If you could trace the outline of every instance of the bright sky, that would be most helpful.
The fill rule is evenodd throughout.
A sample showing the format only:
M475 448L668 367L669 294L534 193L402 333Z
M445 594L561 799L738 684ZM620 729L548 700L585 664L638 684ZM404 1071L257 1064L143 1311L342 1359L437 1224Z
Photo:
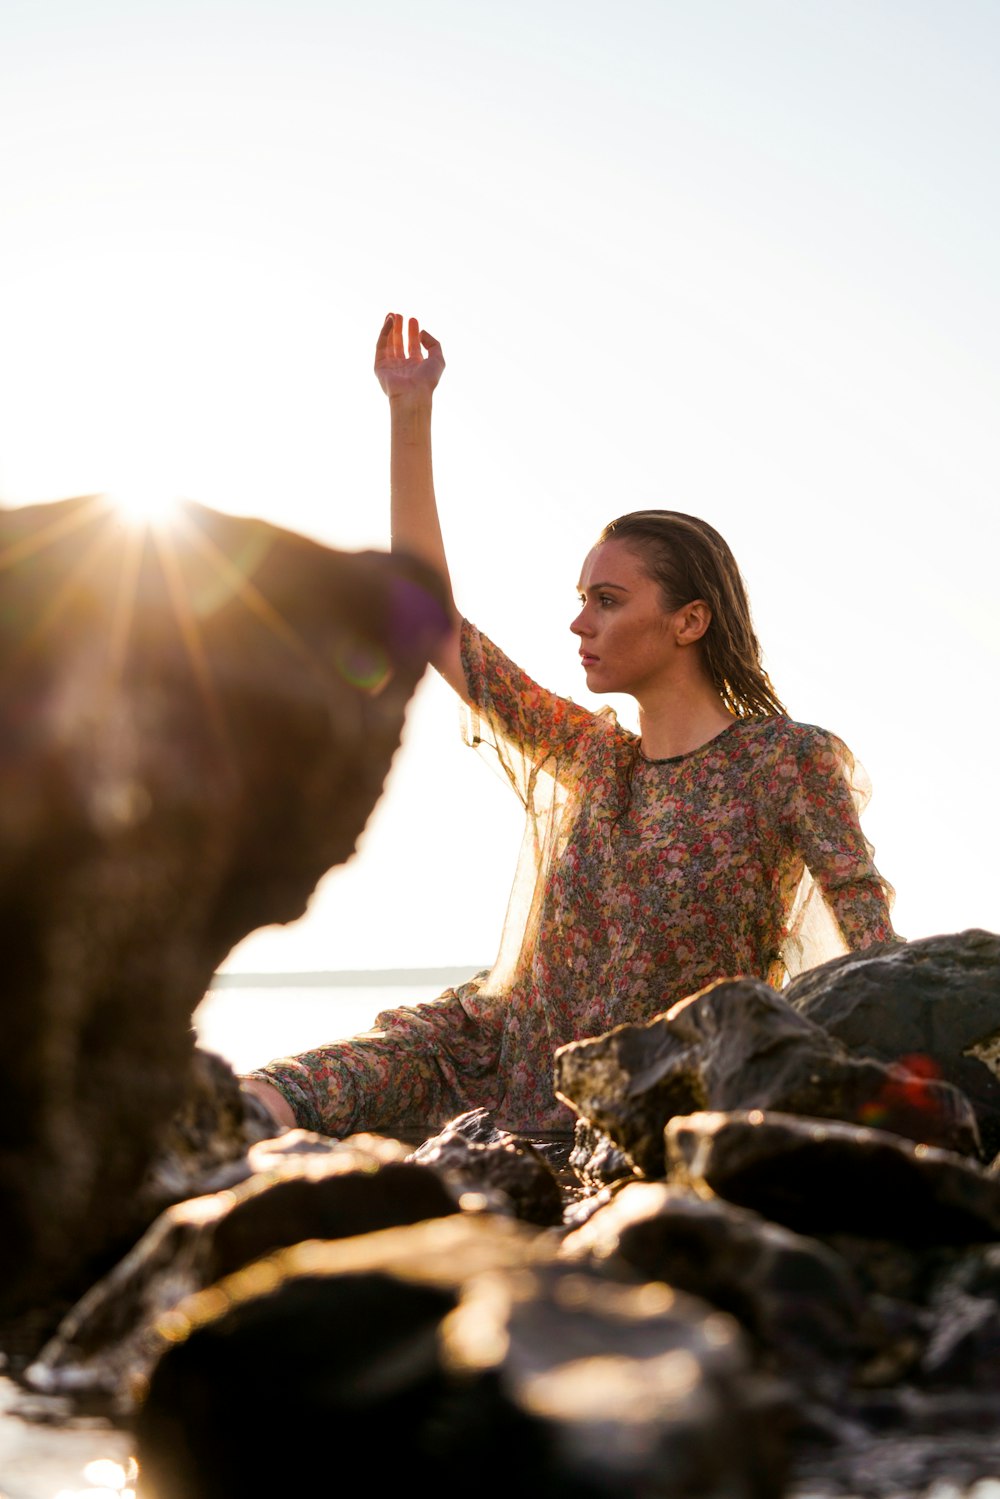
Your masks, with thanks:
M897 887L896 927L909 938L977 925L1000 931L998 760L1000 400L1000 7L987 0L564 0L170 0L6 0L0 12L0 499L11 505L104 489L164 490L280 523L344 548L387 544L387 417L370 361L384 312L415 314L442 340L449 365L435 405L438 491L459 605L543 683L589 703L569 630L579 565L602 523L627 509L662 505L702 514L728 537L746 575L770 674L795 717L836 730L868 768L876 791L864 822L883 872ZM279 970L491 961L496 949L521 828L515 798L458 739L455 701L435 678L419 690L387 791L353 862L326 878L302 922L249 937L227 966Z

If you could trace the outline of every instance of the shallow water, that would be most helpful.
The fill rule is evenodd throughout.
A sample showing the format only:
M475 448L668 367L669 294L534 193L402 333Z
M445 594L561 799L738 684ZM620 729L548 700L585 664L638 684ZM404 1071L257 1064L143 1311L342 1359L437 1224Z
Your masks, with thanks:
M28 1400L23 1391L10 1380L0 1376L0 1496L4 1499L87 1499L128 1499L133 1481L130 1434L111 1428L106 1421L71 1419L61 1425L52 1425L53 1408Z

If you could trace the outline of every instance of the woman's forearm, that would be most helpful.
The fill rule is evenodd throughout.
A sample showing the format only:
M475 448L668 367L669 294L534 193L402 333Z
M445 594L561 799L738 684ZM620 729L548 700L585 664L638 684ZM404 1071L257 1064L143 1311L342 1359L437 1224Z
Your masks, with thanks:
M445 585L449 607L455 613L450 577L437 508L433 477L431 441L431 402L429 396L418 401L401 398L390 400L391 426L391 543L393 551L404 551L427 563L439 573Z
M431 410L433 393L445 365L440 343L412 318L407 322L408 348L404 348L402 318L397 314L388 314L376 344L375 373L389 401L391 426L391 542L393 551L406 552L435 568L442 580L453 625L433 656L433 664L459 694L466 697L468 690L461 661L460 644L460 618L455 607L434 490L431 447Z

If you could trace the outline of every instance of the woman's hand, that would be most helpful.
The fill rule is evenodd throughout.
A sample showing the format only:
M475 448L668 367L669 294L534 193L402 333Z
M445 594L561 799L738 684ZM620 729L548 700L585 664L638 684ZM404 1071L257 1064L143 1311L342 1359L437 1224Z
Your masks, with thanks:
M261 1102L275 1121L277 1134L282 1127L296 1128L297 1123L294 1113L290 1105L277 1088L262 1078L240 1078L240 1088Z
M424 330L420 330L418 319L408 319L408 353L404 353L403 336L403 320L400 315L389 313L377 340L374 369L380 384L391 402L429 403L445 365L440 343Z

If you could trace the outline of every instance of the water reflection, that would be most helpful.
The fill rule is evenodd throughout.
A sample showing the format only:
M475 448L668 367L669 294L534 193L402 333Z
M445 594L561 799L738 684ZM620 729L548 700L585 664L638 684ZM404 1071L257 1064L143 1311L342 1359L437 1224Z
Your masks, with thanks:
M103 1458L90 1461L83 1467L81 1475L86 1486L79 1488L62 1488L54 1494L53 1499L136 1499L134 1486L137 1476L137 1469L134 1459L129 1459L126 1464Z

